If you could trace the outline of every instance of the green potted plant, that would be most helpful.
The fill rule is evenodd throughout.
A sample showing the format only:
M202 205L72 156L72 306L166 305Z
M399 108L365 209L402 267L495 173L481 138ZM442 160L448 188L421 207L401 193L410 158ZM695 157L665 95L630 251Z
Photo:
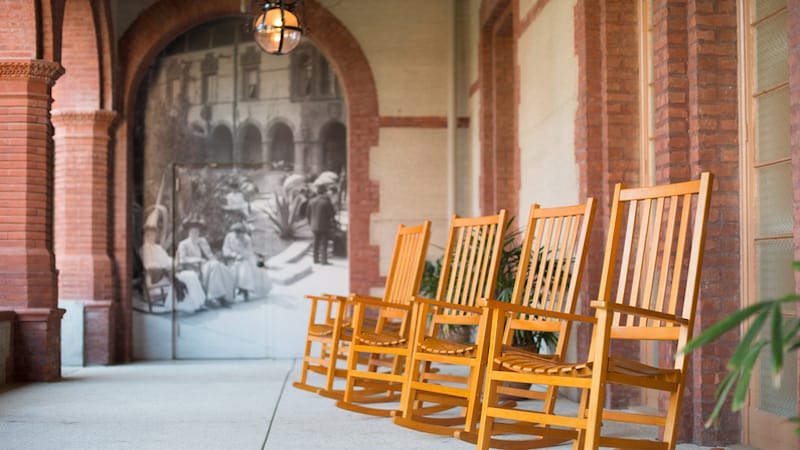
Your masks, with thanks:
M520 238L522 233L521 229L511 229L515 217L511 217L507 222L503 250L500 260L495 292L495 298L500 301L510 302L521 255L522 244ZM540 332L516 330L513 339L513 345L538 349L548 346L554 347L557 341L557 335L552 332ZM436 294L442 267L442 257L434 261L426 261L420 286L420 295L424 297L433 298ZM447 336L464 335L469 339L470 326L449 326L443 330ZM531 270L538 270L538 264L542 263L545 256L540 254Z
M496 285L495 296L497 300L505 302L511 301L513 291L521 256L522 245L521 236L523 231L518 228L510 230L514 217L511 217L507 223L503 253L501 257L499 271ZM557 343L557 334L552 332L521 330L515 330L512 343L513 346L524 347L537 351L546 347L554 348ZM537 257L532 262L529 270L538 272L540 265L547 262L547 256L540 250Z
M728 373L718 387L715 396L717 401L713 410L705 425L709 427L715 422L729 394L733 389L732 411L739 411L745 404L753 371L761 351L767 348L773 377L778 381L786 355L793 354L800 348L800 318L785 318L780 310L784 307L793 307L800 302L800 294L790 293L780 298L762 301L736 311L713 325L691 340L682 351L688 353L715 340L724 334L739 327L745 322L750 321L749 327L744 333L727 364ZM800 260L793 263L794 271L800 271ZM793 422L800 424L800 417L792 417ZM799 424L796 432L800 433ZM768 323L768 329L764 330Z

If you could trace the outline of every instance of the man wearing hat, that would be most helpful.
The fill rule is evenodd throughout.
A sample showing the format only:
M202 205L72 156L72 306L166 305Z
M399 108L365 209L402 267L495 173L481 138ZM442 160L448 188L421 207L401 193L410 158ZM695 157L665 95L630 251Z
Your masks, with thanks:
M225 265L219 262L211 250L207 240L199 234L205 230L205 220L197 214L191 213L183 222L184 229L188 230L188 236L178 244L176 257L180 267L193 269L200 272L206 294L206 304L212 307L221 306L228 308L233 296L233 276Z
M309 218L312 234L313 232L313 256L314 262L324 265L328 264L328 245L330 238L331 232L334 226L335 212L332 201L327 194L327 189L326 185L321 184L317 186L317 194L309 203Z

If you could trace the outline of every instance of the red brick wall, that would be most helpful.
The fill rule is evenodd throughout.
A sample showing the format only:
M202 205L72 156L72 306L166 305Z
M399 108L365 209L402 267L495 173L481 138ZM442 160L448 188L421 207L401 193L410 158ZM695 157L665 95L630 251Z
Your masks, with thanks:
M657 183L669 183L698 177L700 172L710 169L716 176L701 287L697 328L704 328L739 307L739 186L738 171L736 49L736 1L691 1L655 0L654 5L654 43ZM637 11L629 2L610 0L578 0L575 10L575 42L579 63L579 108L576 115L576 158L579 168L581 197L592 196L600 198L597 227L603 231L592 236L591 251L601 253L607 227L608 205L612 185L620 180L634 186L639 184L638 102ZM741 439L738 415L725 413L719 429L707 430L702 426L713 405L714 392L736 336L693 354L681 426L681 438L699 443L731 442ZM600 276L598 266L588 262L584 298L593 296ZM626 393L612 394L611 404L621 406L632 399ZM588 335L579 336L579 352L586 351Z
M38 34L40 30L35 24L37 23L37 13L36 2L23 2L4 0L0 5L0 16L3 22L3 32L5 36L12 37L14 39L4 39L3 44L0 48L0 59L35 59L43 57L39 48L41 44ZM45 17L45 26L51 19ZM45 9L49 6L45 0Z
M100 41L98 34L99 27L95 25L95 15L90 0L68 1L64 14L62 31L63 35L63 44L61 50L61 64L66 70L65 74L53 88L53 110L79 110L88 111L100 109L100 99L102 92L100 84L101 73L100 68L102 58L98 48Z
M479 202L482 214L493 214L503 207L512 215L516 215L518 210L520 183L520 151L518 145L518 135L517 110L519 106L519 68L516 61L518 3L505 0L483 2L481 9L481 34L479 63L481 95L480 163L481 167L479 195Z
M0 196L3 200L0 213L0 308L16 311L14 362L16 379L51 380L60 377L60 312L57 308L57 281L53 255L52 222L53 194L52 173L52 129L49 123L52 85L63 71L58 63L34 60L0 60L0 122L4 127L3 138L0 142L0 166L5 170L0 180Z
M590 238L588 251L590 255L602 255L604 251L604 244L609 217L609 195L605 175L607 162L602 150L603 142L603 124L601 116L602 93L601 82L602 58L600 19L600 0L579 0L575 7L575 24L574 39L575 51L578 58L578 87L577 98L578 102L575 120L575 155L579 178L579 191L582 202L589 197L597 198L598 202L593 229ZM589 301L595 299L599 290L601 267L597 264L587 264L583 279L583 286L578 306L583 314L593 314L588 305ZM581 326L577 338L578 354L587 354L591 335Z
M59 379L61 374L60 341L60 324L63 310L44 308L16 309L16 322L14 326L14 379L18 381L53 381Z
M102 111L55 112L52 119L55 129L55 242L54 246L59 272L59 295L60 299L83 300L111 300L113 292L111 260L109 254L108 194L109 188L108 164L109 152L109 129L116 116L114 112Z
M680 161L673 161L670 173L672 179L697 178L702 171L711 171L716 177L710 212L695 330L699 332L722 319L741 306L740 287L740 200L737 81L737 21L735 0L696 0L688 2L688 62L687 67L689 144L687 165ZM738 334L732 334L692 354L691 389L685 398L691 400L692 433L687 437L693 441L702 443L735 442L740 439L741 425L739 415L727 412L722 416L718 426L707 430L703 425L712 410L715 390L726 372L725 365L738 341Z
M629 186L637 186L639 182L639 94L638 22L637 9L630 7L630 3L622 0L608 1L585 0L577 2L575 9L575 45L578 56L578 107L575 126L575 149L579 175L579 192L582 199L593 197L598 199L597 217L590 241L590 253L600 255L604 252L611 198L616 183L622 182ZM597 297L602 267L602 258L590 258L587 262L581 307L583 314L593 314L586 301ZM639 399L639 393L634 390L615 387L608 391L607 400L612 407L623 407ZM578 333L577 346L579 354L587 354L592 330L581 326ZM634 343L626 343L619 350L629 355L638 355L639 347Z
M794 259L800 262L800 2L795 2L788 3L788 20L789 34L788 38L789 58L789 75L791 114L791 137L793 182L794 250ZM797 352L794 359L789 358L784 364L791 364L793 360L797 364L800 374L800 352ZM800 272L795 272L795 280L796 292L800 292ZM797 406L796 415L800 416L800 397ZM797 392L800 392L800 376L797 380ZM800 316L800 305L797 305L796 313ZM800 436L796 447L800 448Z

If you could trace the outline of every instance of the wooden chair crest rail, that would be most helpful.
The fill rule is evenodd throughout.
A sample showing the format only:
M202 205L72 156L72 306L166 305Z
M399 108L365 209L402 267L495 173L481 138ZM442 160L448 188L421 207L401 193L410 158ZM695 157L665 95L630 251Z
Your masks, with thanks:
M312 302L300 380L293 383L294 387L336 398L341 396L341 391L334 390L335 378L345 378L347 371L337 366L339 360L346 360L350 353L350 343L354 334L353 323L358 321L358 328L377 333L386 331L403 332L407 326L405 317L397 311L409 304L413 295L418 292L430 234L430 221L424 221L421 225L411 227L399 225L392 259L382 299L354 293L347 297L333 295L307 296ZM358 319L349 313L352 306L363 302L380 306L378 315L367 317L362 314ZM395 362L371 358L367 360L359 359L356 352L354 363L360 362L366 364L368 371L376 371L379 366L388 366L397 371ZM325 374L325 386L315 386L308 384L308 371ZM325 310L322 321L316 318L322 304ZM382 308L391 305L395 308Z
M472 430L479 418L479 406L471 394L482 385L487 350L485 334L488 318L478 303L479 299L491 296L495 287L503 245L507 212L503 209L497 215L472 218L453 217L445 247L441 272L435 300L415 297L413 304L413 317L408 350L408 361L399 410L394 413L394 423L422 431L450 435L457 429ZM463 325L477 326L478 330L474 342L462 343L450 341L441 331L442 326ZM459 408L456 414L442 419L434 414ZM465 369L468 374L455 373L443 365L455 365ZM432 368L432 364L442 364Z
M573 439L575 449L596 449L600 447L643 449L674 449L682 395L684 390L688 360L679 352L672 360L661 356L660 360L672 362L653 366L617 355L611 349L617 342L651 340L675 343L673 348L680 348L691 338L696 309L712 181L711 173L703 173L699 180L652 187L629 189L617 184L613 200L598 299L590 304L596 311L596 323L589 355L585 362L569 363L525 352L503 353L500 341L491 345L487 383L478 436L478 448L498 447L515 448L547 447L554 442ZM582 394L577 416L563 416L546 410L538 411L502 405L498 398L498 384L509 380L579 388ZM669 403L665 414L638 413L604 409L604 397L607 387L613 383L669 393ZM602 421L615 421L663 427L663 441L601 435ZM505 421L530 422L524 433L531 438L515 445L497 441L492 436L504 432ZM504 325L499 315L493 315L492 334L496 336Z

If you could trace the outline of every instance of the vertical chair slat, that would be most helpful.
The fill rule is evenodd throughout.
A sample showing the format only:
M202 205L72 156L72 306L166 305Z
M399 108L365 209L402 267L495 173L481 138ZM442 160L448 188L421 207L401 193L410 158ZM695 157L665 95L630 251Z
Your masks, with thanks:
M672 285L670 295L670 300L668 310L669 314L675 314L677 310L679 290L681 282L684 256L689 228L689 221L691 210L692 196L689 194L685 194L681 203L681 214L676 252L673 265L672 278Z
M651 308L656 304L653 298L653 294L654 284L656 280L657 272L656 266L661 239L661 232L663 225L663 214L665 203L664 197L660 197L656 200L655 211L655 216L652 223L652 227L654 231L649 247L650 252L647 258L647 268L645 272L647 274L645 282L642 301L644 307ZM648 318L643 325L647 326L651 323Z
M669 205L669 211L668 226L664 238L664 247L662 257L660 276L656 298L656 310L664 312L664 302L667 289L669 270L667 270L672 253L675 239L675 224L679 207L679 200L678 196L674 195L670 197Z

